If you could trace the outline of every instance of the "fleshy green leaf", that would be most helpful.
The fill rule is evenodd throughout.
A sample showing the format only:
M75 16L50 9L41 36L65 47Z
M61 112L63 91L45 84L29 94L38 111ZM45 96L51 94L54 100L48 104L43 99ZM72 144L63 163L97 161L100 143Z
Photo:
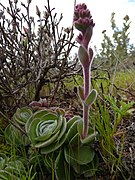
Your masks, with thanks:
M75 28L79 30L80 31L85 31L86 27L85 28L84 24L81 24L76 22L75 24Z
M79 58L81 63L84 67L89 66L90 62L89 64L89 57L88 53L86 49L83 45L80 45L78 52L78 56Z
M57 126L53 133L54 134L59 130L60 130L61 127L63 122L63 116L59 115L61 116L54 118L57 119Z
M84 88L80 86L78 88L78 94L82 102L83 100L84 102L85 97L84 96Z
M86 99L84 103L86 106L89 106L93 104L96 99L97 95L97 92L94 88L90 93Z
M66 138L66 134L64 135L63 135L61 139L59 140L61 141L56 141L52 143L48 146L41 148L41 154L47 154L52 152L56 150L61 147L64 142L65 142Z
M76 152L74 152L74 156L75 160L79 163L77 164L83 165L88 163L92 161L94 157L95 153L93 149L92 149L88 146L83 146L79 147L79 148L80 149L76 148Z
M80 118L81 120L81 117L76 115L70 119L67 123L67 130L69 130L69 129L75 121L79 120Z
M79 120L77 120L77 122L76 120L68 130L67 135L67 141L69 141L78 133L77 130L77 124Z
M57 141L59 141L65 133L67 125L66 118L61 116L60 118L62 119L62 123L60 133L57 139Z
M82 133L83 127L83 119L82 119L78 122L77 126L77 130L80 136L80 138Z
M95 132L89 135L84 139L81 139L82 144L87 144L93 141L98 134L99 133L95 131Z
M81 165L84 165L90 163L93 159L95 155L95 151L89 146L83 145L85 146L83 146L78 147L77 145L76 149L74 146L73 150L71 147L70 150L66 150L65 152L66 154L66 158L69 164L70 161L74 161Z
M30 119L26 122L25 126L26 132L28 132L30 127L30 125L34 118L35 119L39 117L40 118L45 115L49 113L48 112L47 110L41 110L36 112L29 118Z
M80 137L78 133L76 134L74 135L76 136L73 136L69 143L69 146L74 147L72 146L80 145Z
M48 140L43 142L37 143L35 145L36 149L37 148L45 147L49 145L55 141L59 134L59 131Z

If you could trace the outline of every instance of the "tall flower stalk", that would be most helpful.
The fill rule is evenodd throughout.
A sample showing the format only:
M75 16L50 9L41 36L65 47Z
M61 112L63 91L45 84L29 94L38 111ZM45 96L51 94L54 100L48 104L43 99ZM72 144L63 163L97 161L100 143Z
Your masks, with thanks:
M79 95L83 105L83 124L82 139L84 139L88 136L89 122L88 118L89 112L89 108L91 104L95 101L97 94L96 90L91 90L90 86L91 78L91 67L93 56L93 52L92 48L89 48L88 46L92 36L93 30L93 28L95 25L92 18L90 11L87 8L86 4L82 3L84 4L79 4L75 6L74 12L74 16L73 21L75 28L80 31L80 33L76 39L77 41L80 45L78 52L78 56L80 60L83 69L84 83L84 87L79 87L78 90Z

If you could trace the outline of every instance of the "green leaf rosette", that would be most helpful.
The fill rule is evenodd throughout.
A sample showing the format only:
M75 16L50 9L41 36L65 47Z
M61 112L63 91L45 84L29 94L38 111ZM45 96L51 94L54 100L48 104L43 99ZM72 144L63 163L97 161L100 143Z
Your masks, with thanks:
M27 107L21 107L23 108L18 108L12 118L12 122L14 123L8 125L5 130L4 132L6 140L9 144L13 144L17 146L22 145L28 145L30 142L28 136L26 135L25 128L25 124L27 121L32 115L33 114L31 109Z
M22 132L16 127L13 125L9 124L6 128L4 132L5 138L8 144L12 144L17 146L24 145L24 146L29 145L30 142L28 137L27 136L27 135Z
M13 121L19 124L19 125L23 125L24 127L25 124L32 114L33 114L31 109L27 107L21 107L23 108L19 108L15 111L17 112L13 115Z
M66 138L66 133L65 135L66 129L66 127L67 123L65 117L59 113L50 112L46 110L41 110L36 112L29 118L29 119L26 123L25 128L33 147L38 148L40 149L42 154L47 154L54 151L60 147L64 142Z

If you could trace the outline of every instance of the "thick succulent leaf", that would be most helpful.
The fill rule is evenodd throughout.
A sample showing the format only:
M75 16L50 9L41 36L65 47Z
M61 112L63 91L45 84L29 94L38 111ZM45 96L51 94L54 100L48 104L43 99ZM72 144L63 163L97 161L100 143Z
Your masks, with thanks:
M85 28L85 33L83 37L83 41L86 42L90 43L89 42L92 36L93 30L93 26L90 25L89 27ZM92 56L89 57L92 58Z
M89 66L89 57L88 53L86 49L83 45L80 45L78 52L78 56L82 65L84 66L82 67L86 67Z
M65 116L65 110L61 108L56 108L56 110L55 110L58 116L60 115Z
M81 101L84 101L85 100L84 93L84 88L80 86L78 88L78 94L79 96Z
M78 132L77 127L79 122L83 120L82 119L80 116L75 116L70 120L68 121L67 126L67 138L66 142L69 142Z
M45 147L51 144L51 143L55 143L53 142L58 138L59 132L59 131L55 134L49 139L47 141L36 143L34 147L36 148L40 148Z
M55 113L42 110L37 112L32 116L31 116L26 124L25 128L28 135L29 136L32 143L35 148L40 148L42 153L46 154L53 151L61 146L64 142L66 138L66 132L65 134L67 124L66 120L61 114L57 114Z
M80 31L85 31L86 29L85 25L83 24L81 24L77 22L74 23L76 24L74 24L76 29L78 29Z
M58 120L58 119L57 115L52 113L49 113L44 115L40 117L37 118L42 118L40 119L46 121L51 120Z
M75 134L75 136L73 136L71 140L69 142L69 146L71 147L75 146L79 146L80 144L81 143L79 134L77 134L79 133Z
M55 175L57 180L73 180L74 178L73 171L69 165L64 159L64 154L63 150L60 150L55 162Z
M77 124L79 120L76 120L68 130L67 134L67 138L66 142L69 142L77 133Z
M60 133L57 139L57 141L59 141L65 133L66 131L67 123L66 118L61 116L60 119L61 117L62 125L60 131Z
M81 117L76 115L70 119L67 123L67 130L69 130L69 129L75 121L79 120Z
M66 134L64 134L62 138L58 141L54 142L48 146L41 148L41 154L47 154L52 152L56 150L61 147L64 142L65 142L66 138Z
M43 117L44 115L48 114L48 111L46 110L40 110L36 112L28 119L28 120L25 125L25 129L27 133L29 131L30 125L34 119Z
M36 137L35 140L38 141L45 141L49 139L51 137L52 133L47 133L49 134L45 134L41 136Z
M82 144L86 144L90 143L97 137L98 133L98 132L93 130L93 129L89 127L88 132L88 136L84 139L80 138L81 142ZM78 132L81 138L81 136L83 128L83 120L81 121L79 121L77 127Z
M69 164L71 163L70 156L70 148L66 147L64 147L64 154L66 162Z
M33 118L38 118L42 117L47 114L50 113L46 110L39 110L35 112L33 116Z
M82 144L87 144L91 142L97 137L98 133L96 130L94 133L88 135L85 139L81 139Z
M70 159L72 159L78 163L78 164L83 165L90 163L93 159L95 155L95 151L89 146L84 145L82 146L79 147L79 146L75 148L76 147L72 148L74 149L70 148L70 155L69 153Z
M80 119L80 120L77 125L77 130L80 136L80 138L83 130L83 119Z
M37 125L40 121L40 119L39 118L35 118L34 120L33 118L29 126L28 131L27 133L30 138L31 142L34 144L37 142L35 138L37 137L36 131L36 127Z
M74 153L75 157L76 161L77 159L78 164L83 165L88 163L92 161L95 155L95 151L89 146L83 146L79 147L79 152L77 148L76 147L76 152Z
M30 140L29 140L28 136L27 136L24 134L22 134L21 137L21 141L24 146L26 146L30 144Z
M94 88L90 93L86 99L84 103L86 106L89 106L93 104L96 99L97 95L97 92Z
M63 116L60 115L58 118L57 115L55 119L57 119L57 126L55 130L53 132L54 135L57 131L59 131L62 125L63 121Z

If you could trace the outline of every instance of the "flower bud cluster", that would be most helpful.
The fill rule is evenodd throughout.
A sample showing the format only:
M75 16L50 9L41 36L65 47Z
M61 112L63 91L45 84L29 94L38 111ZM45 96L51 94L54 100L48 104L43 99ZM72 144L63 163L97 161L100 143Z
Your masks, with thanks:
M82 32L83 36L85 33L87 28L90 26L93 28L95 24L94 25L92 17L89 10L89 8L88 10L86 4L82 3L84 4L79 4L75 6L74 15L73 22L76 28L77 29Z

